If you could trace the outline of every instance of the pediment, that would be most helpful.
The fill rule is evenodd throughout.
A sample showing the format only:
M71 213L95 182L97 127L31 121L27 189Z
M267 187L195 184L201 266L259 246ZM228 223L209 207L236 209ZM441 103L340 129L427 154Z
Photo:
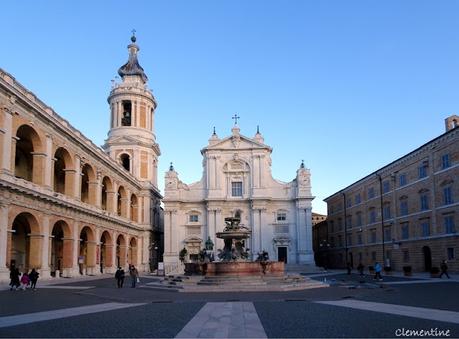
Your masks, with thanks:
M213 150L217 149L221 150L242 149L265 149L272 150L269 146L258 142L250 138L246 137L242 135L232 136L228 137L213 145L207 146L202 150Z

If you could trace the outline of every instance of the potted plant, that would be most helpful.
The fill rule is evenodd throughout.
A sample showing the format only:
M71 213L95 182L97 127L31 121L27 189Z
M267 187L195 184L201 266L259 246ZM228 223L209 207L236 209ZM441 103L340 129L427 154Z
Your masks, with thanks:
M392 271L390 266L385 266L384 269L385 274L387 275L391 275L393 273L391 273Z
M440 269L437 267L432 267L430 271L432 279L433 278L438 278L440 275Z
M179 259L183 264L185 260L185 258L187 254L188 253L186 248L184 247L179 253Z
M412 274L412 267L410 266L403 266L403 271L405 276L411 276Z
M369 274L371 275L375 274L375 271L374 266L368 266Z

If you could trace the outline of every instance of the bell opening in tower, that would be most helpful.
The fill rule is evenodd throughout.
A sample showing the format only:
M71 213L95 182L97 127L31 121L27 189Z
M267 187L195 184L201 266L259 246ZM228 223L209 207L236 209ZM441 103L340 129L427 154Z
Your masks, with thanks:
M123 126L131 126L132 107L131 101L123 101L122 104L123 108L122 125Z
M122 154L120 158L121 162L121 165L128 171L130 171L130 156L127 154Z

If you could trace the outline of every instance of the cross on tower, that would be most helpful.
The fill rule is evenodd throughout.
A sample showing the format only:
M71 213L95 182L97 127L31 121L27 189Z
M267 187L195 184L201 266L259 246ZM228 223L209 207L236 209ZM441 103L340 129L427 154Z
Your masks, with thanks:
M131 29L133 30L131 31L133 36L135 36L136 30L135 29Z
M231 118L235 120L235 125L237 125L237 120L241 118L236 114Z

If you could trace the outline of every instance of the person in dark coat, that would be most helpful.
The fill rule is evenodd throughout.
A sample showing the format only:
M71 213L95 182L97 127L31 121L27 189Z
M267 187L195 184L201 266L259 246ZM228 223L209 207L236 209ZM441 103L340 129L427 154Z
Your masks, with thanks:
M441 272L441 273L439 277L439 278L443 278L442 277L444 273L446 275L448 279L450 279L450 275L449 277L447 270L448 272L448 268L445 260L443 260L440 266Z
M16 290L19 288L20 284L20 273L18 268L13 265L12 264L10 271L10 290Z
M138 282L138 278L139 276L138 271L135 267L134 265L130 265L129 269L129 273L131 278L131 287L134 288L136 287L136 282Z
M36 285L39 275L39 273L33 268L29 275L30 282L31 284L31 288L32 290L36 290Z
M118 267L118 268L115 274L115 277L117 281L117 286L118 288L122 288L124 283L125 273L125 271L121 268L123 267Z
M360 262L358 266L357 267L358 270L361 277L365 276L364 275L364 267L362 263Z

